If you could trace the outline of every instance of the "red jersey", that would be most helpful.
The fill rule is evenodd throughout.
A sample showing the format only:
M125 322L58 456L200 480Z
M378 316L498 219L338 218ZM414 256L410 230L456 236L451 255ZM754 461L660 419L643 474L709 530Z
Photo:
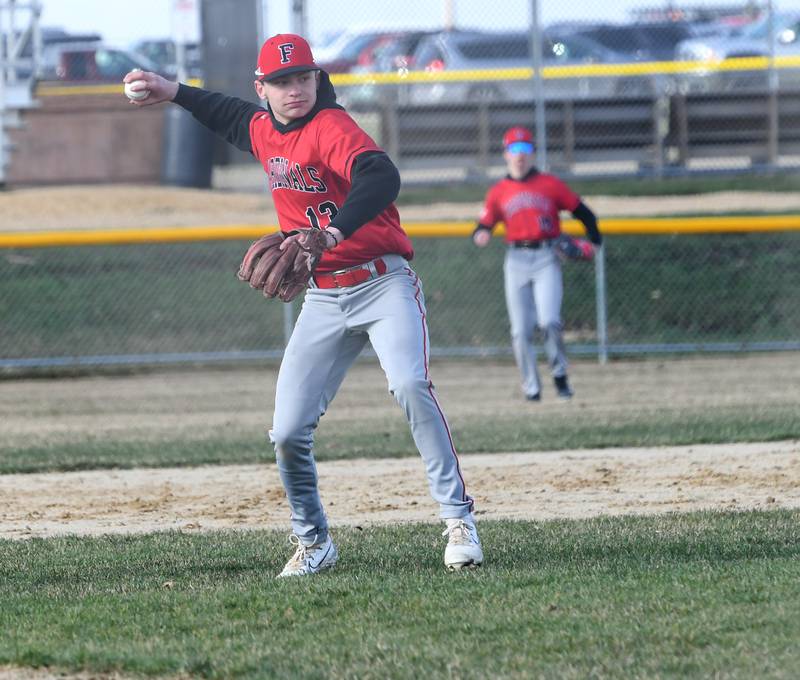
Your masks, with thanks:
M520 181L506 177L492 186L487 194L484 206L478 222L492 228L500 221L505 223L506 231L505 242L522 241L532 241L553 238L561 233L559 214L561 210L574 211L580 203L580 197L576 194L561 180L553 175L535 172Z
M351 188L350 178L356 156L367 151L383 151L343 109L330 108L321 110L303 126L285 133L275 130L268 112L256 114L250 122L250 135L253 152L266 171L281 230L287 231L299 228L318 227L325 228L338 212ZM402 228L396 206L392 203L376 217L363 225L336 247L324 253L316 270L322 272L328 272L362 264L386 254L398 254L409 260L413 258L413 248L409 238Z

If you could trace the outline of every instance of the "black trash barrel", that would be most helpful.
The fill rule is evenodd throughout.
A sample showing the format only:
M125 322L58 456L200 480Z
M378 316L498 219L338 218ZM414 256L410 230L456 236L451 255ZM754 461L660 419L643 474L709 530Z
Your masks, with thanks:
M161 184L199 188L211 188L213 163L213 154L215 135L207 128L195 120L189 112L176 105L166 106L163 133L163 148L161 166Z

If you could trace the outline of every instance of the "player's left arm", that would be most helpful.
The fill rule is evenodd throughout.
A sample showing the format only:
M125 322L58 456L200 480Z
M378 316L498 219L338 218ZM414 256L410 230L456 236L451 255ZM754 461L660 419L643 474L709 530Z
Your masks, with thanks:
M596 216L592 211L582 200L563 180L551 175L549 179L553 199L560 210L569 210L573 216L582 223L589 239L595 245L599 247L602 243L602 237L599 230Z
M571 211L573 216L583 224L589 239L594 245L598 246L602 245L602 236L599 230L596 216L590 208L581 200L575 209Z
M338 230L345 239L351 236L355 231L378 215L397 199L401 183L399 171L386 153L382 151L368 150L356 156L351 173L351 187L342 205L327 227Z

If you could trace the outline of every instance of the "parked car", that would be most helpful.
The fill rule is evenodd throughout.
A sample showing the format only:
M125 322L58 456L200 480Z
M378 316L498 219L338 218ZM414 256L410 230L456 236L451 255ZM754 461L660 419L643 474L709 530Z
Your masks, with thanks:
M55 45L44 50L44 79L74 82L117 82L130 71L136 68L157 72L161 72L158 66L142 55L93 42L86 44L75 43Z
M316 62L321 63L329 62L339 53L355 38L367 32L378 32L380 29L376 27L368 29L358 29L350 28L332 31L325 34L321 40L317 41L312 44L312 50Z
M408 103L417 105L474 101L531 101L534 96L533 79L504 79L501 73L497 78L463 81L436 79L436 74L457 71L499 71L532 67L531 36L528 31L493 33L474 31L448 31L429 36L421 41L413 56L415 69L430 72L432 83L409 83L407 93ZM582 36L570 34L562 35L544 32L542 44L542 67L583 65L621 62L621 56ZM618 78L603 76L578 76L580 77L548 78L544 81L544 96L548 99L561 99L617 96Z
M676 56L678 60L699 62L708 66L692 73L680 74L679 89L684 92L734 92L744 90L765 90L769 85L769 72L763 69L746 71L736 70L722 71L716 69L728 59L752 57L766 57L773 53L775 57L800 57L800 12L774 13L771 20L768 14L725 37L710 39L684 41L676 47ZM775 69L776 82L780 88L800 88L800 67ZM773 37L772 49L770 49L770 30Z
M374 66L377 72L395 72L402 73L414 69L416 65L414 55L421 41L437 32L422 30L415 30L402 33L381 45L375 52Z
M676 47L680 42L695 36L697 28L687 21L675 21L657 21L622 24L573 25L569 30L575 35L586 37L619 54L623 61L631 63L658 62L674 61ZM620 81L620 95L647 96L659 94L672 94L676 89L676 77L667 73L654 73L640 76L630 76Z
M654 61L673 61L676 47L681 41L692 38L695 34L693 25L684 21L661 21L659 22L640 22L625 24L616 24L608 23L593 25L574 25L571 30L576 34L589 38L609 49L624 55L631 61L645 62Z
M363 76L364 80L355 85L341 86L337 89L340 103L351 108L367 108L380 104L389 104L398 102L398 85L394 83L378 83L372 74L395 73L401 76L414 68L414 53L422 39L432 34L432 31L414 30L386 36L377 42L369 52L369 59L363 59L351 69L351 73Z
M22 46L16 44L14 48L18 56L14 64L14 77L19 80L23 80L38 76L46 75L49 62L51 78L54 71L56 61L52 58L48 63L48 54L57 54L59 50L78 45L98 45L101 41L101 36L95 33L71 34L58 27L42 27L40 31L42 54L37 55L41 61L38 65L38 72L35 73L37 65L33 52L33 41L30 33L18 33L15 39L23 41ZM6 50L5 43L8 34L0 34L0 54L4 54Z
M133 45L132 51L145 56L156 65L160 72L169 77L174 78L178 76L177 53L177 47L174 41L166 39L154 40L149 39L139 41ZM185 46L184 62L187 78L203 78L203 72L202 47L198 44L191 43Z
M375 30L371 31L344 33L334 40L329 47L321 49L315 52L315 60L318 65L329 73L347 73L357 66L371 66L374 61L374 52L384 44L402 33L398 31Z

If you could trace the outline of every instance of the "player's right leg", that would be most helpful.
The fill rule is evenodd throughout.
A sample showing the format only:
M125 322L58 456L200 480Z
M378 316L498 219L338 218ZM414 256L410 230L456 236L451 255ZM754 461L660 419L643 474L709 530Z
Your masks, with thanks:
M338 389L348 369L365 344L367 336L348 333L337 300L336 292L309 290L284 355L277 381L274 418L269 436L275 448L277 467L290 505L293 534L297 537L298 549L281 575L317 573L315 559L324 553L329 541L327 521L318 491L316 466L313 455L313 434L322 415ZM291 568L292 574L285 574L295 561L301 572ZM330 556L321 568L332 565ZM302 559L296 560L300 551Z
M543 259L542 265L535 270L534 292L538 322L544 333L544 347L550 367L558 397L563 400L569 400L573 394L568 381L568 362L563 337L563 324L561 318L561 310L563 295L563 281L560 261L551 253L544 253L547 259Z
M352 322L368 330L370 340L386 375L389 389L404 411L411 429L412 436L425 464L431 495L440 505L440 517L448 524L445 533L448 539L444 557L445 565L452 570L483 563L483 554L472 511L473 499L468 495L449 427L432 382L428 362L430 350L424 298L421 285L415 272L407 266L376 281L360 291L358 303L350 317Z
M504 281L506 304L510 324L513 353L521 375L522 390L527 399L536 400L541 390L537 364L534 336L536 325L536 314L531 269L532 251L508 249L504 264Z

